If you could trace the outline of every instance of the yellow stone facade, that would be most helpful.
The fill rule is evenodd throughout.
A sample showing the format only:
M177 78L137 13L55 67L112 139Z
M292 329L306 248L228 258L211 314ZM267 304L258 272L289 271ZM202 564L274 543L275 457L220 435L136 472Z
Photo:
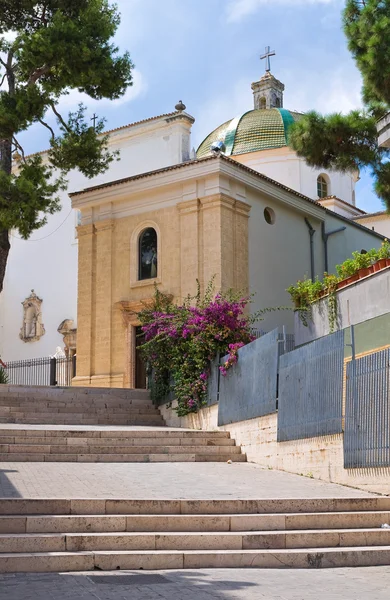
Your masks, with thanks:
M248 289L248 220L250 205L223 193L215 193L187 200L184 194L173 193L177 201L158 202L159 191L153 193L159 208L148 211L147 201L138 198L139 209L131 211L135 201L130 195L123 203L130 214L123 216L113 209L112 189L108 187L99 199L108 209L94 209L94 199L88 200L88 192L84 193L86 202L79 206L83 217L82 225L78 227L79 258L78 269L78 306L77 375L73 385L103 387L135 387L136 375L135 345L138 320L137 315L143 304L153 297L155 283L162 291L171 294L177 302L196 291L196 279L200 281L202 290L214 276L216 289ZM140 234L150 226L157 231L158 247L158 269L156 278L138 281L138 246Z

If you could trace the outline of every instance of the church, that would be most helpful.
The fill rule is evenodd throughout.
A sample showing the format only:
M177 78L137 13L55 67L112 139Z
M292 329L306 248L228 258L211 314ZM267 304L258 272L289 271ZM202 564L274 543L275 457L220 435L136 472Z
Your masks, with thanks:
M307 166L287 145L289 127L301 114L284 108L284 85L271 74L268 50L265 76L253 84L253 108L216 127L202 142L196 152L191 151L191 130L194 120L180 100L172 112L131 124L109 132L109 149L121 151L121 161L112 165L107 173L90 182L72 172L68 193L64 195L62 213L50 217L48 224L27 242L12 238L12 246L3 293L0 297L0 354L5 361L51 355L59 345L69 353L77 353L77 374L72 383L81 386L145 387L145 372L136 347L139 343L137 314L143 303L151 299L156 285L179 302L186 296L195 292L197 279L203 290L214 277L216 289L232 288L253 294L252 310L291 305L285 289L300 278L321 276L325 270L331 272L354 251L381 246L382 236L358 221L365 213L356 207L355 188L359 174L317 170ZM266 330L283 325L291 332L293 327L292 311L270 313L259 326ZM34 305L34 324L26 323L24 306ZM44 232L55 228L57 222L60 228L53 237Z

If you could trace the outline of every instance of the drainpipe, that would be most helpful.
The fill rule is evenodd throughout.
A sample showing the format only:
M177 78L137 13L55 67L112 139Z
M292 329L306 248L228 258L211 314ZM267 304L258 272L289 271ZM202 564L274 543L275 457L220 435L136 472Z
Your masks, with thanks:
M305 222L308 228L310 237L310 251L311 273L311 278L313 282L315 278L314 257L314 235L316 231L312 226L308 219L309 218L305 218Z
M328 264L328 241L329 237L335 234L346 230L346 226L344 226L329 232L325 232L325 224L323 221L322 226L322 237L324 245L324 257L325 271L327 274L329 265Z

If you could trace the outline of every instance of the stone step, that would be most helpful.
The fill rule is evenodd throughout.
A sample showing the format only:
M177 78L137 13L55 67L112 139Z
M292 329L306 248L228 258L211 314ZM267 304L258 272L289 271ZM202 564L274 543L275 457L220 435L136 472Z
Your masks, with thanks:
M0 406L0 416L5 416L12 415L16 416L23 415L27 413L39 413L62 414L89 414L98 415L103 414L128 415L130 414L139 415L159 414L158 409L152 405L148 406L133 407L131 404L126 407L112 407L108 405L99 407L85 407L79 406L71 407L67 406L63 407L55 407L43 405L37 405L31 404L29 405L17 407L13 406Z
M177 500L155 499L68 499L0 498L0 516L12 515L25 518L34 515L65 515L93 516L101 515L148 516L162 516L166 517L189 516L206 517L210 515L214 518L223 516L232 519L241 515L251 519L269 519L273 529L280 530L286 528L285 523L289 524L290 529L300 529L299 519L303 519L303 529L314 529L316 523L320 523L319 517L333 520L331 525L319 524L319 528L340 528L338 520L347 515L356 515L356 519L366 519L379 517L384 518L383 523L387 523L390 510L390 498L382 496L376 497L330 498L233 499L219 500L191 500L185 499ZM265 526L258 521L254 526L258 529L264 530ZM376 523L359 524L355 526L375 527ZM250 528L241 522L241 530ZM354 523L349 528L355 528Z
M43 552L59 552L63 551L74 552L86 551L173 550L250 550L276 549L333 548L375 546L390 546L390 530L382 529L336 529L332 530L273 532L165 532L153 533L128 532L80 533L0 534L0 553Z
M43 413L39 416L35 413L30 413L19 416L14 416L10 415L6 417L0 417L0 423L19 424L51 424L68 425L72 424L77 425L141 425L147 426L156 425L162 425L164 422L161 415L135 415L117 416L108 414L100 416L78 415L66 416L47 413Z
M60 399L50 398L19 397L15 398L0 398L0 407L14 406L28 406L35 407L35 405L57 407L84 407L88 409L92 407L108 407L125 408L130 406L135 408L150 407L156 408L154 404L148 399L126 399L111 397L102 397L97 398L75 399L58 398Z
M26 453L37 454L83 454L87 453L100 454L120 454L124 455L129 454L142 454L146 455L157 454L198 454L203 452L205 447L193 446L159 446L157 452L155 446L139 446L132 445L112 446L101 443L101 446L65 445L50 445L46 444L40 445L26 445L22 444L0 445L0 457L2 458L4 454L22 454ZM209 446L207 449L207 454L212 455L218 454L222 455L241 454L241 448L236 446Z
M4 435L10 436L35 437L40 437L71 438L86 438L90 439L99 438L128 438L135 439L142 438L150 440L153 439L176 439L187 440L192 438L218 441L222 439L230 439L230 433L222 431L210 431L171 429L163 427L159 429L152 428L148 429L138 428L140 429L125 429L114 426L103 427L90 429L86 426L75 427L69 430L66 425L54 425L53 427L42 425L34 425L22 424L17 428L13 428L6 426L0 428L0 432Z
M211 448L224 446L229 447L235 446L235 440L224 438L211 439L196 437L187 438L171 437L167 438L159 437L155 438L149 437L138 438L130 437L130 432L128 437L122 437L118 438L112 437L97 438L79 437L61 437L55 436L39 437L31 436L0 437L0 445L7 445L11 444L28 446L43 445L80 446L85 447L108 446L112 447L121 446L173 446L177 447L204 446Z
M0 533L22 534L27 533L70 533L141 532L261 532L276 532L281 533L300 530L309 530L314 533L318 530L347 530L390 531L381 529L381 524L390 522L390 512L381 512L361 512L319 513L315 515L311 513L246 515L247 514L215 515L199 515L189 514L166 515L102 514L78 515L74 514L62 515L0 515ZM318 518L316 524L321 527L313 527L313 516ZM88 506L92 509L97 505L91 502Z
M150 391L143 389L115 388L81 387L62 387L58 386L54 387L44 386L30 386L6 384L0 384L0 398L5 397L24 397L31 395L38 397L63 397L67 398L97 397L105 396L122 398L126 399L139 398L150 398Z
M208 452L207 454L195 453L175 453L159 454L155 453L145 454L126 454L104 453L65 454L33 453L12 453L0 454L0 462L80 462L84 463L89 462L93 463L110 462L115 463L120 462L133 463L168 462L226 462L229 460L233 462L246 462L246 454L212 454Z
M74 552L9 553L0 554L0 573L35 572L62 572L100 570L136 570L219 568L318 568L390 565L390 545L380 547L346 547L342 549L324 548L319 552L317 548L264 550L175 550L158 550Z

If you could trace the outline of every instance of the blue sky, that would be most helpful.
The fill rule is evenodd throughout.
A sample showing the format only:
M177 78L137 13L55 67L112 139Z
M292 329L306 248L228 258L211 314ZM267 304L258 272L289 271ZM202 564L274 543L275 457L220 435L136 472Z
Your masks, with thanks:
M349 54L341 27L341 12L344 0L116 0L123 18L116 41L122 50L128 49L136 66L133 85L123 99L112 103L85 101L92 116L94 111L107 118L107 128L112 128L173 110L177 101L181 98L196 121L193 130L193 145L197 146L210 131L226 120L253 107L251 82L259 79L265 70L259 58L266 45L271 45L278 55L272 59L272 73L286 84L285 107L301 111L315 109L325 113L337 111L344 112L360 106L360 77ZM357 190L357 201L360 207L370 212L382 209L382 204L372 191L372 183L368 174L363 174ZM46 148L46 137L37 126L22 136L28 153ZM63 110L73 109L81 99L76 91L64 100Z

